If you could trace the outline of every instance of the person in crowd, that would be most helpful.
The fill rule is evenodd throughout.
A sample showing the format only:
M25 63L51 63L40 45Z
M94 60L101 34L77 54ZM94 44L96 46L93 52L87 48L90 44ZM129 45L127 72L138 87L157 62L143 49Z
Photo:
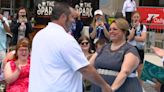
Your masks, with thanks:
M6 55L7 45L6 47L7 40L6 33L11 31L10 30L9 24L7 18L5 18L1 13L0 16L0 67L2 63L2 61ZM3 76L1 68L0 71L0 81L3 80Z
M32 27L31 23L28 19L27 12L25 7L20 7L16 16L16 19L13 19L11 25L11 31L13 35L12 42L11 40L11 45L15 46L20 39L25 37L29 39L30 39L30 36L29 36L32 31Z
M90 48L90 41L89 37L85 36L87 35L82 35L78 40L78 42L85 56L88 60L90 63L91 56L92 58L93 53L91 53ZM89 91L90 91L91 83L88 81L84 79L84 91L82 92Z
M95 44L96 48L96 52L98 52L99 53L104 45L106 44L105 39L99 39Z
M14 54L17 52L14 50L10 51L6 54L6 55L4 59L1 61L3 62L2 65L3 63L2 68L3 70L7 62L13 59L14 58Z
M4 77L7 84L6 91L7 92L28 92L29 78L30 61L29 55L30 53L30 44L28 39L27 38L23 38L19 40L16 46L15 54L14 55L13 59L7 62L4 69Z
M105 22L105 18L104 18L102 10L99 10L99 9L94 12L94 17L89 29L89 33L91 41L91 47L94 51L95 49L95 44L98 39L105 39L108 44L109 40L109 33L108 35L109 28L109 24Z
M144 47L147 36L147 29L145 25L140 23L140 17L141 17L139 13L140 12L135 11L134 13L133 11L132 18L132 22L130 32L130 34L128 38L129 43L136 47L139 53L141 62L140 63L140 64L137 70L139 77L140 77L143 65L144 57Z
M89 61L91 65L94 65L94 62L98 54L105 45L106 44L105 39L99 39L95 44L96 52L94 53L93 54Z
M81 35L81 32L83 28L83 23L80 17L80 12L76 10L74 10L74 17L76 18L74 22L72 22L71 28L69 32L67 33L70 33L77 41Z
M89 37L88 37L84 35L82 35L78 40L78 42L80 46L81 47L83 52L84 52L84 54L88 60L91 58L93 53L90 51L90 41Z
M123 16L124 16L130 25L131 22L131 16L133 12L137 10L136 8L136 4L135 0L125 0L123 5L122 12Z
M154 52L154 53L162 58L162 61L164 67L164 50L157 47L151 47L151 48ZM159 83L161 82L156 81L155 90L156 88L157 92L164 92L164 84Z
M29 88L29 92L82 92L82 76L87 79L94 83L102 88L102 92L112 92L110 87L100 76L96 71L94 67L90 65L76 40L69 34L67 33L69 28L74 20L73 13L74 9L67 4L65 3L56 3L53 8L51 18L51 22L43 29L36 34L33 40L32 45L31 61L30 74Z
M126 40L128 32L129 27L128 23L125 19L121 18L117 18L119 19L114 20L110 26L109 36L111 41L111 43L104 46L98 54L95 60L94 65L98 72L106 81L111 87L113 92L142 92L142 88L138 79L136 75L136 70L139 63L139 55L137 49L133 46L128 43L127 42ZM100 88L97 86L93 84L91 88L91 92L101 92Z

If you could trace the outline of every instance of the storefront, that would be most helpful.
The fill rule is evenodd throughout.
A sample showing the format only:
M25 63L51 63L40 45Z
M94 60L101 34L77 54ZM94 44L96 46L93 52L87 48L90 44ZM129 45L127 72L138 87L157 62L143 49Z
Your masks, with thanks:
M29 12L30 10L30 15L34 7L34 0L0 0L0 7L3 12L6 12L6 15L8 11L8 15L12 15L11 16L15 14L16 13L18 8L21 6L26 6L24 7L28 8Z

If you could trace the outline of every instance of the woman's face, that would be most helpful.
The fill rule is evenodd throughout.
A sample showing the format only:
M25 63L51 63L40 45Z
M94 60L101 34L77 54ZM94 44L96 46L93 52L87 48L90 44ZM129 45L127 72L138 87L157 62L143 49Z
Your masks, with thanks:
M29 51L28 47L20 47L17 52L17 55L19 59L27 59L29 55Z
M24 9L20 9L18 13L19 15L19 17L26 17L26 10Z
M110 26L109 37L110 35L110 40L115 41L121 40L124 39L125 34L122 30L117 27L116 23L112 23Z
M134 23L139 23L140 21L140 15L137 13L135 13L132 17L133 24Z
M88 52L89 48L89 41L88 40L85 40L81 41L80 45L82 49L83 50L87 50Z

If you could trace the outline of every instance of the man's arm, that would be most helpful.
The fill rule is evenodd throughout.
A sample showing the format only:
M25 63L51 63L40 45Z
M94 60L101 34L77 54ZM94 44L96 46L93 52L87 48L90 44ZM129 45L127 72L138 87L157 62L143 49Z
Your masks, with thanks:
M79 70L82 74L84 78L85 78L95 84L101 87L102 91L103 92L112 92L111 88L110 87L103 79L97 72L95 68L91 65L89 65L80 69Z
M9 24L8 26L6 22L8 22L2 18L4 17L0 14L0 19L4 27L4 29L6 32L10 32L10 31Z

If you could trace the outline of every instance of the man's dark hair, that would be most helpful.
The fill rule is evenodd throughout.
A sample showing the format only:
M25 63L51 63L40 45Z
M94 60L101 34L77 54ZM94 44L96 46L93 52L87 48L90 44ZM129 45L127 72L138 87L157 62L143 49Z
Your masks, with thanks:
M70 8L70 7L67 3L59 2L61 3L58 2L56 3L54 4L56 5L54 5L51 17L51 21L54 20L58 20L62 14L65 14L67 16L71 13Z

